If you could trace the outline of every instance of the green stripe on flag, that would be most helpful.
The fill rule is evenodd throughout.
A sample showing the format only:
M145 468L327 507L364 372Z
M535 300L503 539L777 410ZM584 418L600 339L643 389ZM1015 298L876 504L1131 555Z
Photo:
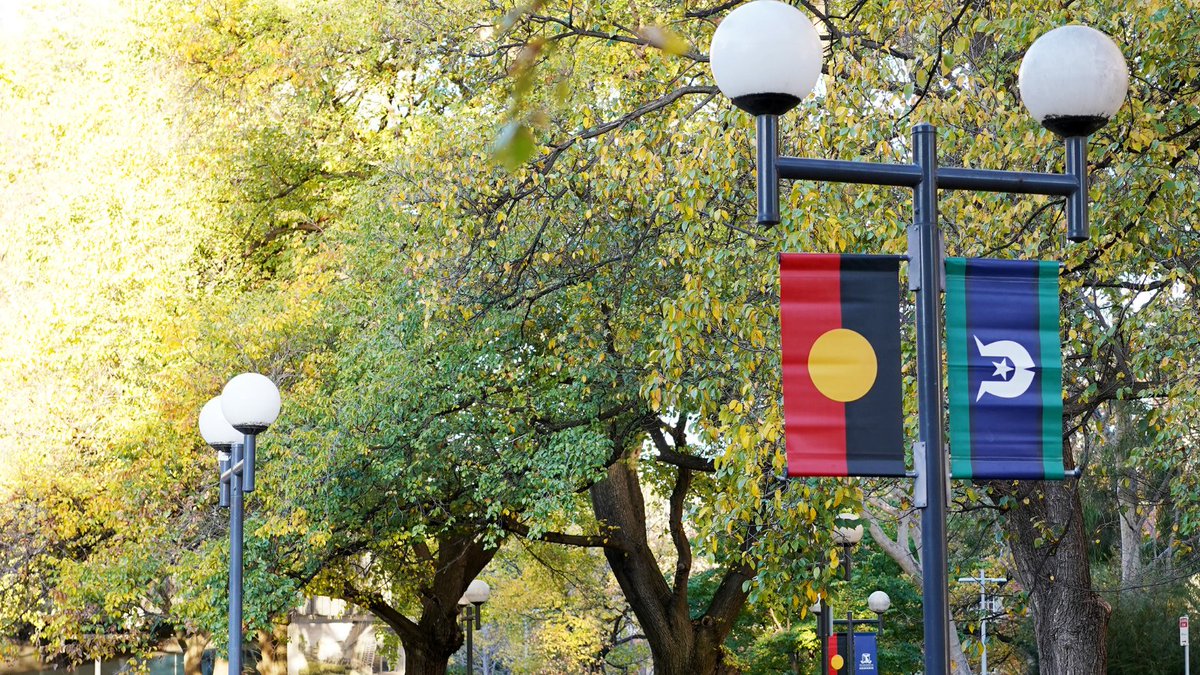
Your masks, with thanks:
M968 376L968 340L966 334L966 292L965 285L966 259L958 258L947 258L945 262L946 268L946 310L947 358L949 382L951 475L956 478L972 478L971 448L970 398Z
M1038 295L1041 372L1043 466L1046 480L1060 480L1064 478L1063 450L1063 438L1062 363L1059 321L1059 264L1055 262L1040 262L1039 267Z

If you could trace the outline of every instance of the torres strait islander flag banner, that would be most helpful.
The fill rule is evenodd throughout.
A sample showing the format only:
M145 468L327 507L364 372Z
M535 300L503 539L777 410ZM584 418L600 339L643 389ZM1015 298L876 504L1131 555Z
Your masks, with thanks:
M786 446L789 476L905 476L901 401L899 256L884 256L781 253L780 311Z
M946 260L946 321L949 380L951 468L953 477L981 479L1063 479L1063 440L1062 362L1059 329L1059 263L950 258Z

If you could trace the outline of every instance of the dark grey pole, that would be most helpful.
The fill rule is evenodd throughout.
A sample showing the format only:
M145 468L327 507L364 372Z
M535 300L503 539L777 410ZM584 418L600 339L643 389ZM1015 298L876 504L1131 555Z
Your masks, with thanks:
M855 669L854 626L852 607L852 600L850 597L850 589L849 585L852 577L852 543L844 546L845 552L844 558L845 570L847 612L847 637L846 641L847 649L845 668L847 673L853 673Z
M852 610L847 609L847 651L845 667L847 673L852 673L856 670L855 659L854 634L854 623Z
M771 225L780 223L779 206L779 177L776 163L778 156L778 116L765 114L756 116L757 180L758 214L757 223Z
M473 614L479 610L471 604L464 606L464 610L466 621L466 639L468 674L474 675L473 645L473 631L475 622Z
M243 455L244 461L242 469L242 483L243 491L247 493L255 491L255 468L256 442L256 434L251 433L247 433L244 440L245 446Z
M1065 171L1076 181L1074 191L1067 198L1066 210L1067 218L1067 236L1070 241L1079 242L1089 240L1088 206L1087 136L1070 136L1065 139L1066 151Z
M242 618L244 493L239 474L243 471L244 449L243 444L233 444L231 462L232 470L229 476L230 510L230 566L229 589L229 645L228 649L229 675L242 675Z
M819 613L817 620L817 632L820 643L821 664L819 671L820 675L828 675L829 660L828 647L829 638L832 632L829 628L830 624L830 608L822 596L818 603Z
M218 469L220 478L219 487L219 498L218 505L222 508L228 508L230 505L229 482L225 474L229 470L231 462L230 447L225 445L223 448L218 450Z
M937 158L935 128L923 122L913 129L913 161L921 169L921 181L914 189L913 227L910 231L910 249L917 267L916 314L919 439L926 447L926 465L920 468L925 474L926 506L922 511L922 597L924 626L925 672L930 675L948 673L949 653L948 626L946 510L947 475L943 436L941 348L941 312L940 299L943 256L938 218L937 193Z

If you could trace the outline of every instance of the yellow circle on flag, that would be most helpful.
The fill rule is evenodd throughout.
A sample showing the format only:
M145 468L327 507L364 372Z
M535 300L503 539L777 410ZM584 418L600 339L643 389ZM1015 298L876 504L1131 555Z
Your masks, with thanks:
M875 353L869 341L859 333L849 329L839 328L828 331L817 338L810 351L808 362L809 374L815 386L821 394L834 401L849 402L862 398L871 390L876 379L878 367Z
M831 657L830 661L830 665L833 670L841 670L844 665L844 658L840 654L836 654Z

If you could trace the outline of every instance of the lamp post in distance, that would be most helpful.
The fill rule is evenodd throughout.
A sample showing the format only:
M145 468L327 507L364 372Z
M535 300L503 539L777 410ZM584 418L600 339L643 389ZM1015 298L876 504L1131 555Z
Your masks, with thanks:
M986 576L985 570L981 568L978 577L959 577L957 582L979 584L980 598L979 610L980 614L981 658L980 675L989 675L987 648L987 626L989 615L997 611L998 599L988 591L988 584L993 584L1002 587L1008 582L1008 578L998 577L994 578Z
M1066 199L1067 238L1074 242L1088 239L1087 137L1113 117L1124 100L1128 85L1128 70L1120 50L1105 34L1085 26L1064 26L1045 33L1031 46L1021 64L1018 79L1023 104L1038 123L1063 138L1066 147L1065 174L939 167L935 128L923 122L912 129L912 164L895 164L786 157L778 154L778 116L792 110L811 92L821 72L822 46L813 24L799 9L775 0L754 0L731 11L714 32L710 48L710 65L718 87L737 106L756 117L757 223L767 225L780 223L779 186L781 180L814 180L907 187L913 189L913 219L908 231L909 288L916 293L916 316L919 437L915 455L924 455L924 465L916 468L925 487L917 502L922 506L922 601L924 617L925 673L945 673L949 667L949 609L947 587L946 490L947 474L942 410L941 281L944 265L942 234L938 221L938 190L962 190L1059 196Z
M255 489L255 459L256 437L270 426L277 418L281 409L281 398L277 387L268 377L254 373L244 373L233 378L226 384L221 395L208 401L202 408L199 418L200 432L205 441L217 451L219 477L219 506L230 508L229 635L228 662L229 675L242 675L243 557L244 529L244 495Z
M844 554L842 560L845 582L850 583L852 570L852 548L861 541L863 534L863 528L858 515L853 513L843 513L836 516L833 537L835 543L843 548ZM855 625L851 603L847 597L846 640L846 651L845 664L848 669L854 669L855 659L855 651L854 638Z
M846 620L834 619L829 605L823 598L809 608L818 621L817 633L821 646L821 663L820 674L828 675L831 658L828 653L828 638L835 636L834 626L839 623L846 624L846 654L841 667L855 668L853 636L856 625L870 624L875 626L877 633L882 630L882 614L890 608L891 600L886 592L877 590L868 597L868 606L877 616L876 620L856 620L853 615L852 604L847 597L847 616ZM861 542L864 531L858 515L853 513L843 513L836 516L833 534L834 543L844 549L841 561L843 568L843 577L848 583L851 579L852 559L852 548Z
M468 674L473 675L474 671L473 648L473 632L481 628L481 607L490 597L490 586L479 578L471 581L458 603L462 611L465 624Z
M882 615L890 609L891 603L890 595L880 589L870 594L868 598L868 608L877 615L877 631L882 632Z

